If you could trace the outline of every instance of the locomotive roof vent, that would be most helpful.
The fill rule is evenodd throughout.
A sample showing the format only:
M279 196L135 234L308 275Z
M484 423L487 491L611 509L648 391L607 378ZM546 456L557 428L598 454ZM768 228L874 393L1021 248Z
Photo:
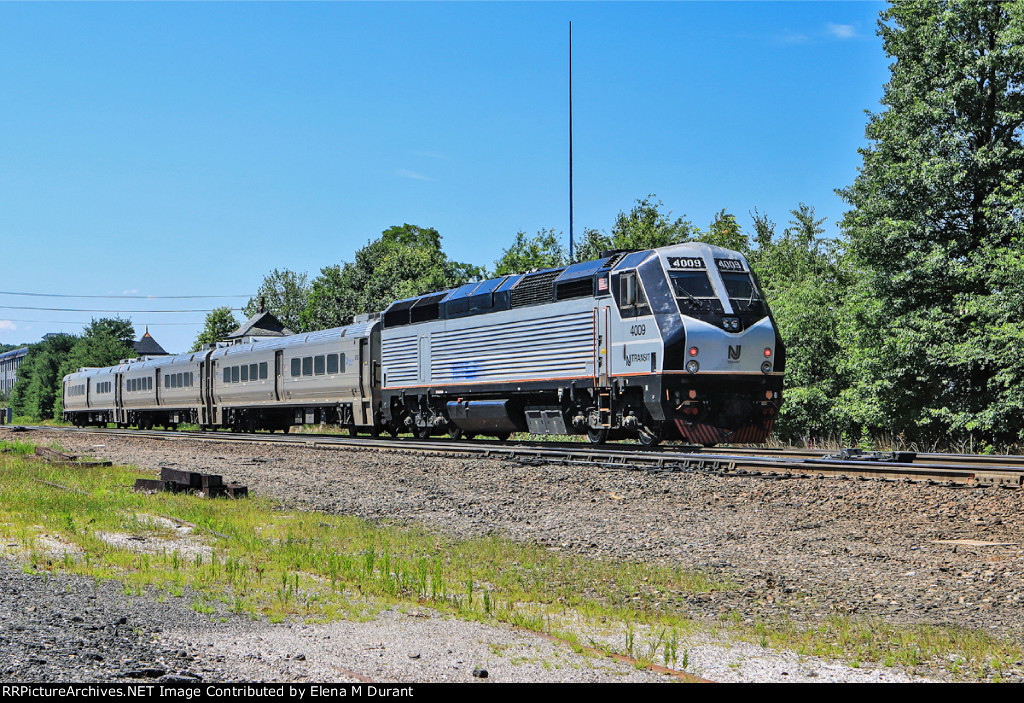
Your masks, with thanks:
M513 308L549 302L554 299L554 281L565 269L556 269L525 275L511 291L511 307Z
M645 251L642 249L610 249L602 251L600 255L602 259L613 257L621 258L622 256L639 251Z

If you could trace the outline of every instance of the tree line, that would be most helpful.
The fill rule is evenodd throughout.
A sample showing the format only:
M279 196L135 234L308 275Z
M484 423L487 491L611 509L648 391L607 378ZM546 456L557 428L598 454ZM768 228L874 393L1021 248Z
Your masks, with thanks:
M29 351L19 367L17 380L7 401L16 415L39 419L60 418L63 411L62 380L65 375L83 367L100 367L113 365L124 359L134 356L134 329L130 321L117 318L102 318L94 320L84 328L82 335L50 334L40 342L29 345Z
M759 277L787 347L786 400L775 429L781 440L807 442L827 438L852 444L879 439L898 446L1020 449L1024 427L1024 157L1024 1L963 3L945 0L897 1L880 14L878 30L892 65L879 112L869 113L861 167L853 184L837 191L849 206L836 237L828 237L812 206L798 202L781 227L755 207L749 232L724 208L704 230L670 211L653 195L638 199L629 210L620 212L608 230L586 229L572 260L592 260L608 249L640 249L698 240L744 252ZM406 224L392 227L354 253L354 261L325 266L316 277L277 268L266 276L244 314L256 313L261 297L280 320L297 332L348 324L359 313L380 311L392 301L492 276L571 264L562 236L550 228L531 235L520 231L490 270L455 260L443 251L441 235L433 228ZM212 312L196 347L239 326L229 309ZM16 397L28 399L27 390L14 389Z

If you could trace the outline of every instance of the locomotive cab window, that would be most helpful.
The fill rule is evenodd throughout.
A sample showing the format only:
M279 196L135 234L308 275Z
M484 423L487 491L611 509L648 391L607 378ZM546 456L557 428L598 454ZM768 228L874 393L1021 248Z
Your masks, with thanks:
M673 271L669 274L672 284L674 294L679 304L681 311L685 312L697 310L708 310L713 307L710 301L718 300L706 270L693 270L691 271Z
M754 312L762 310L761 297L749 273L743 272L726 272L722 271L721 275L733 308L737 312Z
M636 271L627 271L620 275L618 281L618 306L623 317L647 316L651 313L647 298L639 277Z

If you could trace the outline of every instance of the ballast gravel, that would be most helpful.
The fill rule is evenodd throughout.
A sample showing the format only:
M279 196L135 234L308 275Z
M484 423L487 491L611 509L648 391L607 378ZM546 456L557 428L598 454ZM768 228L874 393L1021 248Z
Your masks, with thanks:
M1020 490L931 486L829 478L776 480L691 473L660 474L593 466L527 465L509 461L411 454L387 450L334 449L34 431L17 437L156 471L162 466L216 473L294 508L355 515L376 521L416 523L458 534L496 534L594 558L667 563L731 579L739 589L690 596L681 609L695 620L819 623L839 612L877 623L957 625L1024 642L1024 520ZM0 565L0 677L9 681L97 681L168 677L207 681L402 682L646 682L678 680L521 631L454 620L430 611L386 611L373 621L312 624L255 622L226 613L200 614L185 598L127 595L117 583L24 574L12 559ZM876 681L947 680L948 672L933 662L910 671L863 662L856 668L740 642L722 642L694 636L680 644L675 668L714 681ZM1003 677L1024 680L1024 662L1003 669Z

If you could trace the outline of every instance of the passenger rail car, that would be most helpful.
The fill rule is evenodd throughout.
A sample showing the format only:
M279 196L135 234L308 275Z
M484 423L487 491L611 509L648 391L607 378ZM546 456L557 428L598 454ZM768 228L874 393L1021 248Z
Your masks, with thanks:
M765 442L781 402L786 352L756 278L742 254L701 243L687 243L659 249L620 253L562 268L511 275L398 301L378 316L365 316L347 327L100 369L84 369L65 378L65 414L78 425L111 421L142 426L190 421L211 428L286 430L296 424L323 422L374 433L465 436L481 434L505 438L515 431L542 434L585 434L594 443L629 436L650 445L670 436L705 445Z
M379 332L377 323L365 315L362 321L346 327L246 344L236 344L177 356L124 361L120 366L98 369L82 369L64 377L65 418L77 425L102 425L113 422L122 427L152 428L157 425L173 428L180 423L194 423L205 429L226 428L249 431L263 429L287 431L293 425L322 422L338 424L356 430L374 431L376 423L374 410L379 393L373 385L374 355L379 356Z
M226 426L249 430L278 429L285 431L293 425L320 423L338 424L352 431L374 431L376 426L375 409L379 393L374 385L375 355L379 357L379 327L376 321L366 318L350 326L249 344L226 346L211 353L213 426Z

